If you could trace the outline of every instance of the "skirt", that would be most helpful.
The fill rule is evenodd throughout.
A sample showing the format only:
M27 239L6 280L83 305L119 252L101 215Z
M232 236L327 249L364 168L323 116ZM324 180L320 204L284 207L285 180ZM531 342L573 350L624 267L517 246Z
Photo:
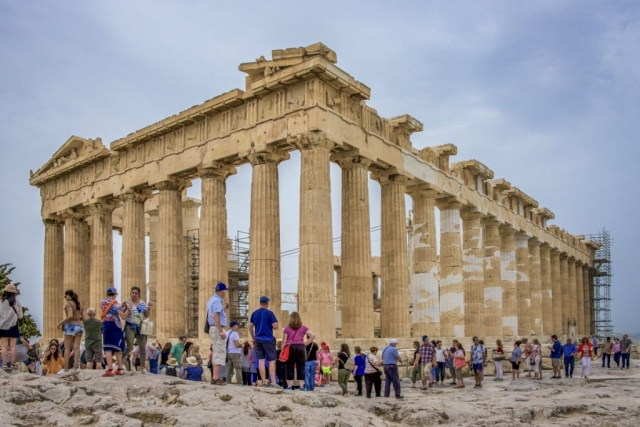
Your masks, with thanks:
M103 347L105 352L124 352L125 342L124 336L123 332L119 326L117 326L115 322L111 321L103 322Z
M17 324L7 329L0 329L0 338L18 338L19 336L19 329Z

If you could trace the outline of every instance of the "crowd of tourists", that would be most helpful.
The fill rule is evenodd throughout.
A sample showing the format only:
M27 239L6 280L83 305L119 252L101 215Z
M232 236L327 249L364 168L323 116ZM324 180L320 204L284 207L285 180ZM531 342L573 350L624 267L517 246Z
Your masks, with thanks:
M490 360L495 366L494 381L503 381L507 353L501 341L497 339L490 358L482 338L474 337L468 355L461 342L455 339L447 346L423 334L421 342L414 340L412 357L403 358L397 348L398 341L392 338L381 351L373 345L366 354L358 345L351 350L345 342L334 353L324 341L317 345L315 334L305 325L298 312L291 312L279 339L275 336L281 325L269 306L270 300L266 295L259 298L260 307L251 314L248 325L250 340L241 340L238 321L228 321L225 293L229 290L224 283L218 283L214 294L207 303L205 331L212 341L207 360L202 360L200 347L182 335L176 343L146 340L153 327L149 319L154 304L141 300L139 287L133 287L127 300L119 304L117 288L109 287L100 303L100 318L94 308L85 308L73 290L64 292L64 316L57 326L65 338L61 341L52 338L44 352L19 334L18 323L23 311L14 285L7 285L0 299L0 339L2 344L0 366L7 370L16 369L22 362L29 372L45 375L62 375L78 369L100 369L104 377L122 375L127 371L173 376L192 381L203 381L205 369L210 372L211 384L222 386L234 382L239 385L308 391L331 385L333 369L337 369L337 383L343 395L390 397L392 388L396 398L402 399L399 363L410 366L411 387L427 390L431 387L444 387L446 372L450 373L451 381L448 385L458 388L465 388L463 375L467 367L473 376L475 388L482 388L485 370ZM596 336L583 338L576 344L569 337L563 345L554 334L549 348L554 380L561 378L563 365L565 378L573 378L576 355L582 364L581 376L588 379L592 360L600 354L602 367L611 368L611 355L618 369L628 369L632 341L625 334L621 339L608 337L601 344ZM542 345L537 338L514 341L509 357L512 381L519 380L521 371L534 380L542 380ZM353 376L356 391L350 393L348 383Z

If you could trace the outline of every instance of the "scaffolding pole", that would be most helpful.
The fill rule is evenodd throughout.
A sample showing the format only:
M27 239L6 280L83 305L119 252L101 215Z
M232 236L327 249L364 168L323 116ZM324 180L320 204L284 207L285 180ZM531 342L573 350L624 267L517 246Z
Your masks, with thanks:
M593 295L591 299L592 309L592 319L591 330L599 337L603 337L612 336L614 329L611 317L611 303L612 269L611 248L613 241L608 230L604 227L601 232L587 236L586 238L601 246L596 250L591 277L591 290Z
M199 283L199 262L200 258L199 243L199 229L195 229L187 231L186 242L187 268L186 274L187 282L187 297L186 301L187 307L187 337L197 337L198 333Z

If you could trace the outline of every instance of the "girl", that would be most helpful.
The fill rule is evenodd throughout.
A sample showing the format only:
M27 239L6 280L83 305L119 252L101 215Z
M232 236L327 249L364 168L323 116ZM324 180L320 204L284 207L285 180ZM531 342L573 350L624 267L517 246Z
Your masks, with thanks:
M50 375L57 374L63 368L63 364L64 358L59 354L59 348L57 342L51 341L49 348L49 352L47 356L45 356L43 363L43 375Z
M614 361L618 367L620 366L621 352L621 348L620 339L616 338L614 338L614 345L613 349L614 353Z
M153 374L158 374L158 359L160 355L160 348L157 342L154 341L149 344L147 344L146 349L146 354L148 357L150 372Z
M527 371L527 377L531 377L532 365L530 357L531 356L532 346L529 342L528 344L528 338L523 338L521 343L525 345L523 350L525 363L525 368Z
M583 337L580 345L578 349L578 354L580 355L582 364L582 376L586 379L588 379L590 372L590 368L591 360L593 356L593 346L589 341L589 337Z
M76 293L72 290L67 290L64 294L65 305L64 310L65 318L58 324L58 328L64 331L64 367L58 374L65 374L65 368L69 368L69 361L72 351L74 355L73 364L74 370L78 370L80 359L80 347L84 330L83 326L84 314L84 308L80 302Z
M318 359L321 371L323 376L323 380L324 386L329 386L331 378L331 369L333 358L328 345L324 341L321 344L321 349L318 353Z
M12 283L6 285L0 299L0 336L2 348L1 350L2 360L5 364L5 369L11 369L11 364L9 361L7 352L10 346L11 359L12 362L16 360L16 342L19 335L18 321L23 318L23 313L21 303L17 298L18 290Z
M496 372L496 376L495 381L503 381L503 362L505 359L505 355L501 340L496 340L496 347L493 351L493 355L492 355L495 367Z
M531 354L530 356L532 364L534 375L534 380L542 380L541 360L542 361L541 351L541 347L539 342L537 338L533 338L533 344Z
M437 341L435 357L436 362L437 366L436 379L436 383L443 387L445 376L445 363L447 356L447 350L442 347L442 341Z
M243 344L242 353L242 375L243 385L251 386L251 356L250 352L251 348L251 344L247 341Z
M160 357L159 366L160 371L165 368L167 367L167 362L170 356L170 354L172 346L170 342L167 342L163 347L160 353Z
M362 397L362 381L364 376L365 368L365 361L364 357L361 353L361 349L359 346L355 346L354 350L356 355L354 359L354 363L355 365L352 371L353 376L355 381L357 385L357 395Z
M466 364L466 360L464 351L461 343L458 343L454 358L454 362L456 371L456 381L457 385L453 388L465 388L462 371Z

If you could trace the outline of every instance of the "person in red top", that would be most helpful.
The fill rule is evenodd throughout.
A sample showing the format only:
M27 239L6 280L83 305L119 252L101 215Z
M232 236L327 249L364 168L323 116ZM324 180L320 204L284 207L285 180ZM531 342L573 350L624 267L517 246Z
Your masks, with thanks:
M580 345L578 349L578 354L580 355L582 364L582 375L586 380L590 374L590 369L591 361L593 354L593 346L589 341L589 337L583 337Z

